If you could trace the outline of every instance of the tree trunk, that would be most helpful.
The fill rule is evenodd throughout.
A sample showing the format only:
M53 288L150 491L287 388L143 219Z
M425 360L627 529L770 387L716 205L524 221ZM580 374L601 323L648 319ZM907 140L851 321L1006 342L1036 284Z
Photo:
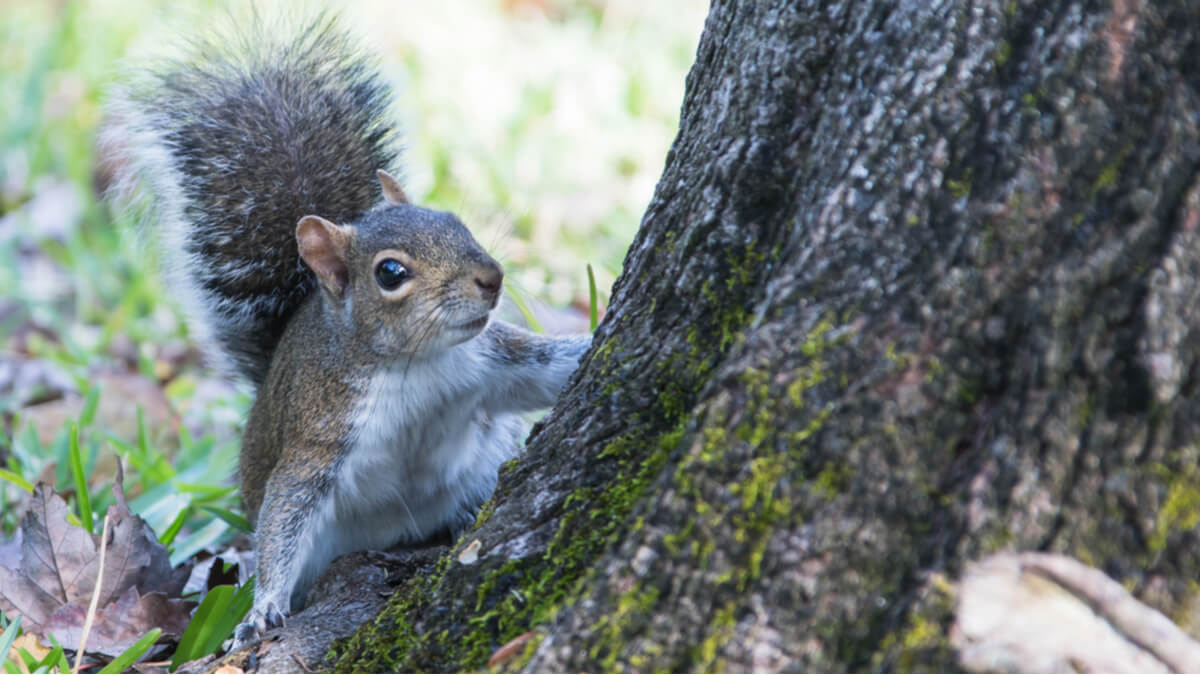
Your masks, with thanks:
M537 670L955 670L963 667L947 636L954 619L954 585L970 561L1001 550L1062 552L1096 566L1195 635L1200 624L1200 542L1198 351L1200 347L1200 4L1193 2L922 1L718 0L711 9L688 82L679 132L591 353L553 413L535 429L524 458L504 469L496 496L436 570L406 580L381 616L331 653L337 668L360 670L480 670L501 644L532 631L494 660L501 668Z

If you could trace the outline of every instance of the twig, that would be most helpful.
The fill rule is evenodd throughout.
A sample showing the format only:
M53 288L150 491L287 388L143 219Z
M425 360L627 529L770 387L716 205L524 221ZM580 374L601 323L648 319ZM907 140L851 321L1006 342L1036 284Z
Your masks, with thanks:
M83 627L79 645L72 673L76 674L80 671L80 666L94 618L96 612L104 574L106 552L109 527L109 518L106 514L103 524L97 578Z
M301 658L298 654L293 653L291 656L301 667L305 673L312 673L314 672Z

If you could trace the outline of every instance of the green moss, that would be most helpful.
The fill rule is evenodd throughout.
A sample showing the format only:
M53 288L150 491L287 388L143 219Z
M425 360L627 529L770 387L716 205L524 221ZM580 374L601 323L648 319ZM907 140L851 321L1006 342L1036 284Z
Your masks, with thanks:
M1011 44L1005 40L1001 40L997 47L995 58L995 63L998 68L1003 68L1011 58L1012 50Z
M476 528L480 527L488 521L493 513L495 507L493 498L484 503L477 515L473 526Z
M993 524L992 528L985 531L980 537L980 548L985 553L995 553L1009 549L1013 544L1016 538L1012 531L1005 526L997 524Z
M1088 395L1080 407L1078 413L1078 428L1083 429L1088 427L1093 417L1096 406L1096 395L1093 393Z
M723 662L716 657L720 648L726 644L733 635L736 624L736 603L729 602L715 612L713 619L710 623L708 632L705 638L692 650L691 659L696 666L694 670L698 672L722 672L726 670Z
M813 482L813 488L827 498L831 499L841 494L849 483L852 473L849 466L843 462L834 462L826 466L816 477Z
M956 397L964 406L972 406L979 400L982 395L983 385L981 378L969 377L963 377L956 389Z
M827 317L821 319L807 335L804 342L801 346L801 353L807 357L812 358L824 351L828 345L826 338L833 326L830 319Z
M1156 555L1165 549L1168 538L1175 533L1193 531L1200 523L1200 492L1199 471L1193 469L1173 478L1169 487L1167 497L1157 516L1154 530L1149 537L1148 546L1151 553Z
M1119 163L1114 163L1105 167L1100 174L1093 186L1093 196L1103 189L1116 185L1119 169Z
M755 246L756 242L751 241L744 249L731 251L728 259L729 273L726 277L726 283L729 289L734 291L748 287L760 274L767 255L758 250ZM772 255L778 255L773 249Z
M1109 163L1105 165L1091 187L1090 194L1093 199L1098 196L1100 192L1112 187L1116 185L1119 179L1120 171L1124 161L1133 150L1132 146L1124 146Z
M907 353L899 353L894 342L888 344L885 348L885 352L884 356L899 370L907 370L917 358L915 354Z
M924 379L925 382L932 382L939 377L945 372L945 368L940 359L933 355L926 357L925 361L926 373Z
M972 189L972 172L969 168L961 179L947 179L945 184L955 199L963 199L969 197Z
M908 613L900 630L884 636L871 660L873 670L912 672L916 669L932 667L936 672L939 663L944 668L951 668L957 663L954 648L949 644L948 634L955 615L955 590L941 575L934 575L915 607Z
M649 615L659 596L659 588L653 587L644 589L636 587L625 592L617 599L615 611L603 616L590 628L602 637L589 651L589 656L600 665L598 670L611 672L618 670L616 661L621 652L617 647L623 643L622 637L625 633L628 623L635 620L644 621Z
M593 362L602 365L607 365L611 363L612 358L615 354L617 340L608 339L595 350L592 358Z

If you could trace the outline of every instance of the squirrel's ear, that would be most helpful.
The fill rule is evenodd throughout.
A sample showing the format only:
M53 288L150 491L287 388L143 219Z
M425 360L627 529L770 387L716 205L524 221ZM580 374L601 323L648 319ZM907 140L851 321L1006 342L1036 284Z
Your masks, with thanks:
M385 199L390 205L397 206L409 204L409 200L396 178L380 168L377 174Z
M322 285L336 297L342 297L349 282L349 273L346 259L351 237L351 229L314 215L307 215L299 220L296 230L296 237L301 258L317 275Z

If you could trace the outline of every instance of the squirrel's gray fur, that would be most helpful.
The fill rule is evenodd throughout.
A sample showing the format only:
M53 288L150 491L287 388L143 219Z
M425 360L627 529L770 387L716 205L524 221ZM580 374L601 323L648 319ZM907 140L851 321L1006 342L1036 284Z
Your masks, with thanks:
M271 354L292 314L316 287L316 279L299 258L294 231L299 217L316 212L336 222L353 222L380 201L376 170L393 170L398 156L398 135L389 118L392 94L373 66L331 16L321 15L299 28L273 26L255 13L238 30L194 40L186 55L167 57L110 98L106 143L117 150L125 176L144 183L158 199L146 206L163 242L163 268L195 317L193 328L216 343L229 366L257 387L264 380Z

